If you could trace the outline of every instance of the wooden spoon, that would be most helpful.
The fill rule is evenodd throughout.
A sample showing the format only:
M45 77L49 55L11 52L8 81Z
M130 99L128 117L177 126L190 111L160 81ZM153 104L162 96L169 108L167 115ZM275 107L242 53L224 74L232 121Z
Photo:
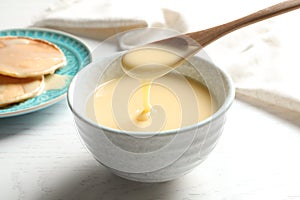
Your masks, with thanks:
M153 79L162 76L170 71L183 62L183 60L195 54L204 47L225 35L241 28L266 19L300 8L300 0L289 0L277 4L241 18L227 23L204 30L184 34L161 40L139 47L131 49L123 55L122 60L123 70L131 76L140 79ZM163 54L170 54L168 58L162 60L162 57L158 56L162 51L163 48ZM145 58L147 58L145 63Z

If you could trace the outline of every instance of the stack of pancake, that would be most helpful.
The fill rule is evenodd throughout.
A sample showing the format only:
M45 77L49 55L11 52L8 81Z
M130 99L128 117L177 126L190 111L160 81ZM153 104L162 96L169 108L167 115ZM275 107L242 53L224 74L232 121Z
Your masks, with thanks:
M12 37L0 37L0 107L4 107L14 103L17 103L41 94L44 88L44 75L53 74L58 69L62 67L66 64L66 58L62 51L55 45L47 41L25 37Z

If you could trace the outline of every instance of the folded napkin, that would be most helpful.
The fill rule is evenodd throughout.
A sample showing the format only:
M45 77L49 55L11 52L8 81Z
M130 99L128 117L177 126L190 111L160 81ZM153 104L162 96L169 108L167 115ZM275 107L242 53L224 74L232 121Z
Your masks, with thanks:
M300 93L298 88L300 84L300 61L298 57L300 44L299 39L300 31L296 26L300 18L300 11L295 11L258 23L234 32L218 40L205 48L212 61L229 72L235 83L237 97L277 105L300 113ZM60 0L35 21L34 26L44 26L59 29L79 35L97 39L103 39L118 32L139 27L169 27L180 32L200 30L229 21L262 8L278 3L278 0L256 1L248 1L250 5L244 6L247 2L235 0L221 1L216 0L201 2L192 2L169 0L153 0L149 1L129 0ZM234 9L241 7L245 9Z
M184 18L177 12L171 9L163 8L165 4L157 0L146 1L134 0L61 0L50 6L43 14L35 18L34 26L39 26L48 27L61 30L82 36L102 40L117 33L131 29L147 27L164 27L174 29L180 32L184 32L187 30Z

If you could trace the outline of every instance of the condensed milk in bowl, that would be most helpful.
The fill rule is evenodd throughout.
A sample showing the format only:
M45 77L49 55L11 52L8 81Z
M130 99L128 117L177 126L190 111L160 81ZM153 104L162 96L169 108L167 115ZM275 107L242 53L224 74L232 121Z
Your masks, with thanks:
M234 87L230 78L225 72L211 62L203 51L192 57L184 59L175 67L167 62L175 57L171 52L162 48L158 49L149 48L128 58L128 51L117 52L95 60L76 75L69 88L68 95L69 106L74 116L76 126L79 134L87 148L98 161L118 176L131 180L143 182L163 182L177 178L189 172L201 163L214 148L222 132L225 121L225 116L234 99ZM129 63L123 58L139 63L127 71L123 66ZM153 34L168 32L168 30L154 30ZM168 69L164 73L156 73L163 69ZM116 38L122 38L119 34ZM156 66L156 70L151 70Z

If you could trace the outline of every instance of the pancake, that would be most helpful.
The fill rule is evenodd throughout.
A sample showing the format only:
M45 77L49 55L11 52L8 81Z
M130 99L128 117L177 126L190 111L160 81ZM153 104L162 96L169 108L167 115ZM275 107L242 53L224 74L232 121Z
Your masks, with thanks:
M13 77L20 78L34 77L53 73L59 68L66 64L66 58L61 50L55 45L47 41L25 37L13 37L9 36L7 37L0 37L0 74Z
M3 107L8 105L14 103L20 102L33 97L39 94L43 91L44 85L44 78L43 76L31 78L16 78L0 75L0 107Z

